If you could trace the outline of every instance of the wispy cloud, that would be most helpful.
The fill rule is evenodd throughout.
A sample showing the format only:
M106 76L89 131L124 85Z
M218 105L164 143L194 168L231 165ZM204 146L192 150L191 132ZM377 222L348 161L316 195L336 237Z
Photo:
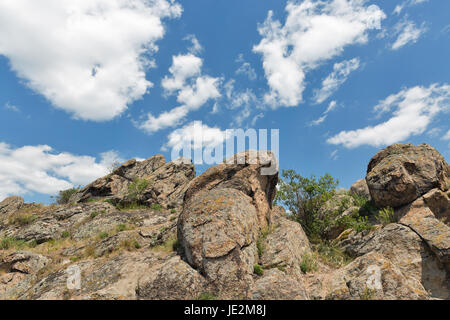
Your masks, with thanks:
M428 87L417 86L412 88L401 90L399 93L391 95L377 105L373 110L379 115L388 112L393 112L390 119L375 126L371 126L361 129L347 131L343 131L327 140L328 143L336 145L343 145L348 148L354 148L363 145L369 145L378 147L404 141L411 136L424 133L434 118L440 113L447 113L450 109L450 85L445 84L443 85L434 84Z
M323 113L321 117L317 119L312 121L310 124L310 126L315 126L320 124L324 122L326 119L328 115L328 113L335 109L337 105L336 101L331 101L325 112Z
M6 102L4 106L5 109L15 112L19 113L21 112L19 108L18 107L14 105L9 102Z
M255 70L252 67L250 63L244 60L243 54L239 54L238 58L235 61L241 64L239 68L237 69L235 73L238 74L243 74L247 76L250 80L255 80L257 79L257 75Z
M400 4L396 5L396 6L394 9L393 13L398 15L402 12L404 8L427 2L430 0L407 0L405 1L404 1Z
M354 58L354 59L342 61L342 62L334 64L332 73L328 77L323 80L321 89L315 91L314 97L315 103L319 104L323 102L329 98L347 79L350 73L358 69L360 65L360 61L358 58Z
M424 34L427 30L424 24L418 27L417 28L416 24L412 21L405 19L405 20L395 25L394 30L397 38L390 48L393 50L397 50L409 43L416 43L420 37L420 36Z

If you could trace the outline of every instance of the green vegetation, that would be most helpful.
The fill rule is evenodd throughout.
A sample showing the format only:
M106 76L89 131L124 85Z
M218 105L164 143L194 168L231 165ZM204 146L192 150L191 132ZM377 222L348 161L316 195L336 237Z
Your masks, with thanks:
M254 273L260 276L262 276L264 274L264 270L263 269L260 265L256 264L255 266L254 264Z
M127 229L127 225L122 223L123 224L118 224L116 227L116 231L119 232L125 231Z
M4 250L13 249L13 248L19 250L29 247L29 245L26 241L22 240L19 240L13 237L5 237L0 240L0 250Z
M93 219L100 214L99 212L95 211L96 212L92 212L90 215L90 218Z
M101 234L100 232L98 236L99 238L100 239L104 239L108 237L110 235L106 232L101 232Z
M310 239L315 240L319 239L326 227L326 222L318 217L318 211L325 203L335 195L337 183L339 182L328 174L318 178L313 175L309 178L302 177L293 170L283 170L279 185L279 189L277 193L275 201L287 208L293 218L299 222Z
M217 298L217 297L209 293L205 293L207 292L200 294L198 298L196 299L199 300L216 300Z
M171 213L173 214L176 213L176 209L171 209L170 212Z
M352 259L341 250L337 245L332 242L327 241L323 241L318 244L314 247L315 252L320 260L326 264L331 266L337 268L341 267L349 263Z
M31 213L25 212L20 212L16 213L8 220L9 224L13 224L22 226L27 225L33 222L37 219L37 216Z
M361 295L360 294L360 299L363 300L374 300L376 295L376 291L375 289L371 289L367 287L366 287Z
M62 238L69 238L70 236L70 232L68 231L63 231L61 235Z
M387 208L380 209L377 216L377 220L384 226L388 225L387 224L395 222L394 214L394 210L390 207L385 207Z
M317 263L315 258L313 254L311 253L306 253L302 258L302 260L300 264L300 268L303 273L307 273L309 272L316 271L317 269Z
M165 252L167 253L177 251L180 249L180 243L178 239L176 234L174 234L166 240L163 244L159 245L153 247L153 250L160 252Z
M162 206L159 204L152 204L151 209L156 211L160 211L162 210Z
M144 190L148 187L150 183L148 180L136 178L128 187L128 199L132 202L136 202L141 195L142 197Z
M269 234L274 230L269 227L265 227L267 228L262 229L259 237L258 238L256 245L257 245L258 255L261 258L264 252L265 248L264 244L265 240Z
M77 188L73 188L65 190L59 191L59 193L55 198L57 204L68 204L71 196L78 192L82 188L78 187Z

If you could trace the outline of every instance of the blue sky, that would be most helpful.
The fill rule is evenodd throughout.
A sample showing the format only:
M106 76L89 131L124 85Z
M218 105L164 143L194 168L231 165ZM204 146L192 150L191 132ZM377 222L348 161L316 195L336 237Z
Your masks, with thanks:
M142 159L162 152L170 160L170 149L191 135L194 121L202 121L205 142L213 144L222 142L224 131L229 128L280 129L280 167L294 169L304 175L329 173L339 179L342 187L349 187L355 180L364 177L368 160L379 150L392 143L427 143L437 148L448 161L450 141L450 65L447 60L450 55L450 2L445 0L368 1L352 0L303 1L247 0L146 1L142 0L41 0L38 5L31 0L13 0L0 3L0 198L19 193L28 201L47 202L58 190L84 184L107 173L113 163L135 157ZM197 166L198 174L208 166Z

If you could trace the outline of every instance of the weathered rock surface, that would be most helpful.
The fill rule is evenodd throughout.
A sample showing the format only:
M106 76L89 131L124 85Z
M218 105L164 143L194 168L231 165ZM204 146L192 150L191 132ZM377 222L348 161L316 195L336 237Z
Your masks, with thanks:
M201 275L189 265L177 256L171 258L166 262L160 265L157 269L150 272L145 276L139 280L136 290L136 292L138 299L155 300L196 300L205 290L207 283Z
M306 253L310 253L311 250L309 241L299 223L287 219L281 216L275 217L274 218L273 224L267 232L269 234L264 238L260 238L260 243L259 247L262 252L260 259L260 264L265 268L286 268L299 270L299 267L303 257Z
M0 215L5 215L11 213L20 209L24 204L24 200L22 197L16 196L12 196L5 199L1 202L0 203Z
M398 267L380 253L376 252L371 252L356 259L348 265L329 274L323 275L321 281L318 281L313 288L310 288L314 298L355 300L365 299L369 300L378 299L388 300L393 299L398 300L409 299L426 299L428 296L427 292L420 286L416 287L412 285Z
M263 276L255 282L253 289L252 287L251 298L254 300L308 300L309 298L308 294L305 289L303 284L296 279L275 268L276 269L271 269L265 272Z
M353 232L344 239L340 243L344 250L350 255L354 257L359 257L371 253L376 253L380 254L399 270L402 274L406 282L411 287L424 292L428 292L432 297L444 299L450 298L450 288L446 271L424 241L409 227L399 224L392 223L383 228L379 228L373 231L367 231L363 233L357 234Z
M433 189L423 196L425 203L430 209L438 220L440 220L448 226L450 226L450 190L444 192L438 189Z
M419 235L426 243L450 273L450 227L445 224L436 218L431 210L425 203L424 198L420 198L412 203L396 211L396 217L399 223L407 226Z
M371 200L371 198L369 190L367 183L365 179L361 179L357 181L350 187L350 192L354 194L365 198L369 200Z
M433 188L438 188L443 191L447 190L449 184L450 172L450 168L441 154L431 146L424 144L417 146L410 144L397 144L388 147L378 153L371 159L367 170L366 181L372 198L378 207L384 207L388 206L396 208L411 202L423 195Z
M209 169L205 173L193 180L185 194L184 206L178 222L178 238L188 262L202 273L217 289L224 298L243 298L248 297L252 281L253 266L258 262L257 241L261 229L269 226L271 219L271 209L278 179L278 172L271 175L261 175L261 169L271 165L272 158L270 153L261 153L261 157L257 163L249 163L251 151L236 155L234 164L221 164Z
M130 160L125 163L106 176L98 179L85 187L70 198L69 202L77 203L100 198L108 199L115 204L126 204L132 202L138 202L144 204L159 204L166 208L173 208L181 206L183 197L188 184L195 176L195 170L193 164L182 160L174 161L167 163L162 155L157 155L142 161ZM138 193L131 196L129 190L129 186L137 179L144 180L148 182Z

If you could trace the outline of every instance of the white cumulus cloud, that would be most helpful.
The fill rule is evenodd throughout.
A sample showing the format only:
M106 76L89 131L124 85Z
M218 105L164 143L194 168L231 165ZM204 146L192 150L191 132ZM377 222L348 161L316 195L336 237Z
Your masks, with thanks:
M258 45L254 46L253 51L262 55L263 66L270 90L265 96L265 102L275 108L281 106L297 106L302 100L302 95L305 85L305 76L308 71L315 68L321 63L341 54L346 46L368 42L368 30L381 28L381 22L386 16L382 10L376 5L369 5L363 0L334 0L320 1L306 0L301 2L289 1L286 7L287 17L284 25L279 21L273 19L273 12L269 11L267 19L258 29L262 39Z
M162 81L162 85L167 95L177 94L177 101L180 105L155 117L150 113L147 114L147 119L137 126L148 133L153 133L159 130L177 125L187 116L190 111L197 110L210 100L221 97L220 88L221 79L200 74L203 63L202 59L190 53L190 54L174 56L172 66L168 69L172 76L166 76Z
M347 79L350 73L358 69L360 65L360 60L357 58L355 58L350 60L346 60L339 63L335 63L333 67L333 71L328 77L323 80L321 88L315 92L314 98L315 102L319 104L323 102L331 96Z
M109 120L119 115L133 102L143 97L152 85L146 78L146 70L155 64L148 55L157 50L156 41L163 37L165 30L162 19L179 17L182 12L182 7L171 0L3 0L0 3L0 54L8 58L14 71L23 79L30 88L47 98L54 106L73 114L75 118L98 121Z
M428 87L417 86L407 89L403 89L399 93L391 95L377 105L373 110L379 115L388 112L392 112L391 118L386 121L375 126L369 126L362 129L347 131L343 131L327 140L328 143L336 145L341 144L348 148L354 148L363 145L369 145L377 147L388 145L406 140L411 136L421 134L425 132L432 121L439 113L447 113L450 109L450 85L445 84L443 85L434 84Z
M110 151L100 154L100 160L90 156L79 156L64 152L56 153L49 145L25 146L18 148L14 148L4 142L0 142L0 201L4 198L11 195L23 195L29 193L37 193L51 195L55 195L58 191L81 185L85 185L100 177L105 175L109 172L113 165L123 161L115 151Z
M225 139L226 135L226 131L222 131L221 129L214 127L210 127L204 124L200 121L194 121L176 130L169 134L167 143L164 145L164 149L171 148L175 148L180 147L186 144L190 144L193 149L201 149L205 147L213 147L217 145L222 143Z

